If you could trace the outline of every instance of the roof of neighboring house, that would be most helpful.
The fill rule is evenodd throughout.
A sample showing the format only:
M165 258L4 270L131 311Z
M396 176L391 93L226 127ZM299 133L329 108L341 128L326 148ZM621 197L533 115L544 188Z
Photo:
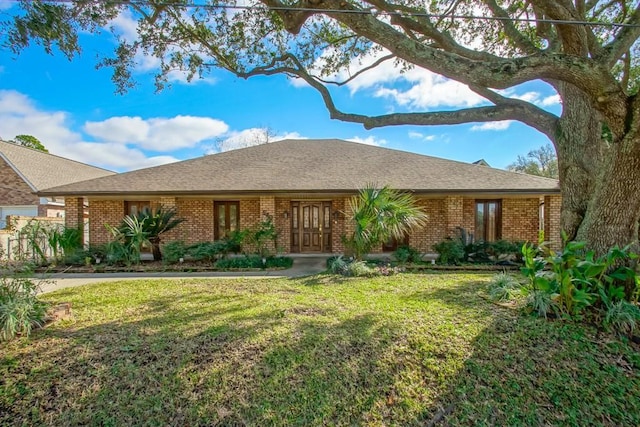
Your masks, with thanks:
M488 192L551 193L560 191L556 180L406 152L334 139L322 140L287 140L205 156L188 160L95 179L48 189L40 195L113 195L247 193L282 192L354 192L369 183L389 186L397 189L436 193L453 192Z
M0 158L4 159L14 170L35 192L48 188L116 174L113 172L72 160L0 140Z
M478 165L487 166L491 167L490 166L484 159L480 159L476 161L471 164Z

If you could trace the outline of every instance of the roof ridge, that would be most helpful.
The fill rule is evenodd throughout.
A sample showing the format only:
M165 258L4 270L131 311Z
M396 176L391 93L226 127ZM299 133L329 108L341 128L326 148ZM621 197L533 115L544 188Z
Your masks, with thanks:
M29 150L38 154L38 155L42 155L55 157L62 160L72 162L80 165L102 170L107 172L111 172L115 174L116 172L112 170L89 164L76 160L65 157L48 152L44 152L35 148L27 147L7 141L0 139L0 143L9 144L13 147L20 149Z

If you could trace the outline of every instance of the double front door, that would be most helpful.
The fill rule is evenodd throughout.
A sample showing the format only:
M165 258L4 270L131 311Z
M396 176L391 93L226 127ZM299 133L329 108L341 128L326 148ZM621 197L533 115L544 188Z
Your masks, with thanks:
M331 252L331 231L332 226L331 209L331 202L292 202L291 235L292 252Z

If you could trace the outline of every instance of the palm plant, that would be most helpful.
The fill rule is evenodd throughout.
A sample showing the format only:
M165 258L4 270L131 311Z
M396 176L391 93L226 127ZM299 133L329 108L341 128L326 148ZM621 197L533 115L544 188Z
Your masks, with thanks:
M162 255L160 247L161 243L161 235L173 229L186 220L182 218L177 218L177 211L173 208L166 209L160 208L154 212L156 213L140 213L137 218L142 225L142 227L151 246L154 260L162 260Z
M424 226L428 218L425 212L417 205L412 195L385 186L381 188L369 184L350 200L348 206L349 216L354 222L355 227L352 237L347 239L347 243L353 251L355 257L359 259L365 254L371 251L374 246L380 245L391 238L402 239L411 229Z

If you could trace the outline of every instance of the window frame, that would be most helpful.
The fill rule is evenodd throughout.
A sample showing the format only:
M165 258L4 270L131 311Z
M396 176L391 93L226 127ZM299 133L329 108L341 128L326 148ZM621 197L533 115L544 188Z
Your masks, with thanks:
M230 206L233 205L236 207L236 216L235 231L240 229L240 201L222 200L219 201L214 201L214 239L219 240L225 237L225 236L220 236L219 229L219 208L224 206L225 214L225 235L226 235L231 231L230 222Z
M502 236L502 199L476 199L474 206L474 241L479 242L491 242L501 240ZM488 213L490 204L496 204L495 225L495 236L494 240L487 240L486 236L489 217ZM483 236L478 236L478 206L483 205Z

